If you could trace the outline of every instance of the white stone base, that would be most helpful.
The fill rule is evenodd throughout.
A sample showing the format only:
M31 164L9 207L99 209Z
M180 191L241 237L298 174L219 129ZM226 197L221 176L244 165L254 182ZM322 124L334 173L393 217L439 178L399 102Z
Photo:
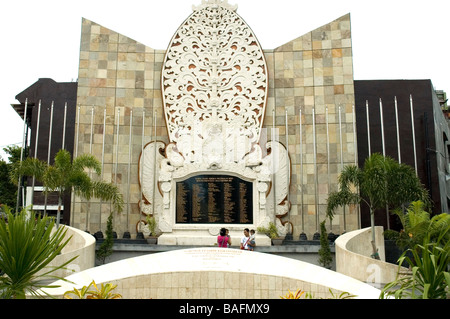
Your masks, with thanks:
M212 235L206 230L175 230L171 233L165 233L158 237L158 245L170 245L193 246L217 246L217 235ZM230 231L230 236L232 244L231 247L240 247L240 241L243 236L243 231ZM256 246L271 246L271 240L268 236L261 234L256 234Z
M245 251L237 249L227 249L207 247L190 249L183 249L139 256L91 268L67 277L54 283L57 288L45 289L45 292L57 298L61 298L65 292L88 285L94 280L97 285L104 283L113 283L118 285L116 292L121 294L124 299L213 299L279 299L290 291L294 292L298 289L311 293L314 298L331 298L330 289L336 294L347 292L361 299L378 299L380 291L372 286L355 279L315 265L293 259L265 253Z

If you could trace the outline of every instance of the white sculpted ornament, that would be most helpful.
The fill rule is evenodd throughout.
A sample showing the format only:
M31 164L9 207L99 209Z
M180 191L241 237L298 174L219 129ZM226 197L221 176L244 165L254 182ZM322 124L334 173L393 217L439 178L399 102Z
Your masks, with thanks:
M226 1L203 1L202 5L195 7L196 11L183 23L175 34L167 50L162 73L163 102L170 142L178 142L180 126L192 132L197 125L201 125L204 130L211 129L211 125L202 125L207 122L211 124L220 123L224 131L238 123L252 132L252 142L258 142L263 120L268 86L267 69L263 51L249 27L230 7ZM203 131L199 134L206 138L210 133Z
M217 174L240 176L254 182L255 196L258 202L253 211L255 226L267 226L270 221L283 216L273 205L280 206L288 188L282 183L278 182L276 196L272 195L272 211L268 212L266 201L271 180L275 151L269 158L264 159L260 141L268 94L268 72L263 50L250 28L236 12L237 6L232 6L225 0L203 0L201 4L193 7L194 12L185 20L175 33L167 49L161 74L161 85L164 115L169 141L164 147L164 154L160 151L163 147L150 144L144 150L146 160L152 161L148 164L140 162L144 180L141 185L144 197L149 200L149 192L161 194L153 197L157 202L152 207L162 207L156 211L159 229L163 232L171 232L174 225L176 195L176 182L197 174L213 171ZM284 165L276 174L286 177L290 170ZM145 177L154 177L155 183ZM277 153L277 159L284 156ZM287 151L283 158L288 158ZM149 155L154 154L153 159Z
M197 10L199 10L207 6L216 6L220 5L220 6L228 8L229 10L236 11L238 6L236 5L230 5L227 0L202 0L202 4L198 6L193 5L192 7L194 11Z

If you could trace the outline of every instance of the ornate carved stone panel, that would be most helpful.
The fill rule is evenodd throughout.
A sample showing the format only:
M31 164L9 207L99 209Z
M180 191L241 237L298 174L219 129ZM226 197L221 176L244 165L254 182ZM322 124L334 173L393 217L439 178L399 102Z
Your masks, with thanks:
M166 55L162 75L162 85L166 122L170 140L176 143L185 132L193 133L194 127L202 124L203 131L196 132L196 137L204 137L208 134L212 124L220 123L226 126L221 129L246 127L249 131L253 142L258 141L263 119L268 85L266 64L262 49L253 33L243 19L239 17L225 1L208 1L203 1L178 29L169 45Z
M203 174L229 175L245 179L251 183L252 194L246 196L252 203L252 216L248 219L255 227L266 226L272 221L285 215L285 211L280 212L278 206L288 206L285 201L287 188L283 183L289 174L289 164L278 167L277 172L273 171L274 165L281 157L288 159L286 148L278 147L279 153L272 150L271 155L265 158L259 144L268 93L268 74L264 53L251 29L235 12L236 7L230 6L226 1L213 0L202 2L177 30L168 47L162 68L161 79L164 112L169 140L168 145L157 145L164 153L156 152L155 144L148 144L143 151L147 158L153 155L153 159L148 161L141 157L142 189L146 202L142 204L156 215L159 229L169 238L168 233L179 230L202 230L209 227L209 232L214 233L207 224L185 225L175 219L175 204L178 200L176 185L192 176ZM278 189L277 196L270 200L271 212L266 210L267 194L271 181L274 186L271 193ZM274 175L283 176L275 186L272 180ZM161 197L153 195L158 192L155 184L150 185L156 179Z

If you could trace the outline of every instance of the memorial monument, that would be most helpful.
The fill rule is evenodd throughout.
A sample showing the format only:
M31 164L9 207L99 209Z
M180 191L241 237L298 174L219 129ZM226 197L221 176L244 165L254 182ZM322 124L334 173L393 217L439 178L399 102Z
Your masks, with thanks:
M355 163L354 101L350 19L347 15L273 50L263 50L252 30L237 13L237 7L223 0L210 0L193 7L193 11L175 32L166 50L156 50L83 18L80 55L74 154L91 153L101 159L103 167L103 179L116 183L124 195L126 207L123 213L115 216L114 227L118 234L147 232L146 216L155 216L159 234L158 243L170 245L213 245L221 227L228 228L236 245L244 229L275 224L281 237L289 233L296 239L303 233L310 238L319 231L319 222L325 218L326 199L329 192L337 188L337 176L343 165ZM92 200L87 203L74 197L72 225L93 232L104 229L111 208L109 204ZM336 233L358 228L358 216L356 207L349 207L336 215L330 230ZM258 233L257 245L270 245L270 238Z
M255 36L247 25L236 13L236 9L225 2L209 1L197 7L176 32L170 43L163 62L161 81L164 114L170 143L155 142L147 144L140 160L142 175L141 186L146 200L143 209L150 212L152 205L158 206L158 225L163 234L158 241L168 244L186 243L200 244L205 242L205 237L217 236L219 228L224 225L233 232L240 233L246 227L268 226L269 222L275 222L274 210L266 210L266 197L272 180L271 175L278 175L279 184L272 183L276 195L275 204L287 206L286 198L290 164L284 147L275 140L268 142L270 153L263 157L267 145L259 145L267 100L268 73L264 54ZM153 180L157 182L161 189L155 193ZM284 158L286 162L279 165L278 158ZM278 227L283 235L283 226L280 221Z

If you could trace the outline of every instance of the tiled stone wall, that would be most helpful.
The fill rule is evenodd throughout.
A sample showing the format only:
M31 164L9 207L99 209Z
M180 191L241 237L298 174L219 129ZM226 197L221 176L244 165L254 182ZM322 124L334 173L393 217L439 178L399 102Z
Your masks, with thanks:
M399 271L398 265L385 261L385 251L383 231L383 226L376 226L375 231L375 244L379 252L380 259L375 259L370 256L373 250L371 245L372 235L372 228L368 227L360 230L349 232L341 236L335 241L336 255L336 271L342 274L364 282L377 285L381 287L388 283L393 282L396 278ZM409 269L402 267L402 271L406 273Z
M353 131L353 114L354 96L350 16L349 14L306 34L273 50L265 50L270 75L270 92L264 127L269 128L273 126L273 110L275 106L275 124L280 133L280 141L289 147L292 169L290 193L291 208L289 217L285 218L294 224L294 239L297 239L303 228L309 239L319 228L318 224L325 219L326 203L329 192L337 190L337 179L342 165L355 164L355 137ZM347 207L345 214L345 226L343 209L335 216L332 227L327 223L327 230L339 234L346 230L354 229L358 226L357 209ZM313 110L314 110L316 138L316 166L314 164ZM302 142L300 142L300 112L302 124ZM288 122L287 142L286 137L286 111ZM301 171L302 165L300 156L303 156L303 175ZM341 125L339 125L339 108L341 112ZM316 197L319 203L316 207Z
M91 153L104 163L103 174L103 181L116 183L124 196L125 203L124 212L115 218L114 229L120 238L126 230L135 235L136 222L141 218L138 207L140 196L138 174L138 161L142 147L142 143L146 144L155 138L155 129L153 124L156 123L156 139L167 141L164 121L162 115L162 104L160 88L160 75L164 52L152 49L131 39L83 18L82 27L78 87L78 111L75 136L75 154ZM94 233L100 230L104 232L111 207L109 203L102 203L94 199L89 202L76 198L72 219L74 226ZM144 140L142 137L143 115L145 127ZM105 133L105 146L103 152L103 133ZM106 126L103 125L106 109ZM130 122L132 127L130 144ZM102 213L99 217L100 205ZM131 153L131 162L128 160ZM128 189L128 178L130 182Z
M113 284L117 285L116 291L122 295L124 299L145 299L149 298L156 299L279 299L290 291L295 293L297 289L310 293L316 298L330 298L331 295L328 287L285 277L270 275L247 273L239 273L211 271L202 271L200 272L176 272L152 274L137 276L114 281ZM340 294L342 291L333 290L333 294Z
M78 272L95 267L95 248L96 242L93 237L78 229L69 226L65 226L65 233L64 240L71 238L60 254L54 259L44 268L37 274L42 275L48 271L65 263L75 257L77 257L64 268L56 270L52 273L55 276L62 278L71 275L74 271Z
M353 103L354 99L350 16L346 15L273 50L265 50L270 80L270 88L264 126L270 130L273 122L272 111L275 107L275 122L280 134L280 141L286 145L286 111L288 115L289 152L292 164L290 199L292 205L289 215L283 219L293 222L295 240L303 230L310 240L319 227L318 223L325 218L326 201L329 191L336 190L337 177L343 165L354 163ZM124 196L126 205L123 213L116 218L114 228L120 238L126 230L135 236L135 225L141 217L138 208L140 197L138 177L138 163L142 142L147 143L155 139L153 123L156 122L156 139L168 142L162 111L160 80L164 51L155 50L83 18L82 29L77 101L79 108L75 131L75 154L91 153L104 162L103 179L117 183ZM110 212L110 204L93 200L89 202L76 198L73 208L72 226L94 233L99 230L105 231L107 218ZM328 224L328 230L338 234L358 227L357 209L346 207L345 215L342 210L335 216L331 230ZM316 166L314 163L313 124L313 108L315 112L316 146ZM142 140L142 118L145 110L145 138ZM303 140L300 144L300 109L301 113ZM132 113L132 136L130 144L130 119ZM328 125L329 150L327 150L327 119ZM103 154L103 132L105 132L105 149ZM106 112L106 127L103 126L105 108ZM303 159L303 174L301 170L300 155ZM341 110L341 125L339 125L339 106ZM94 119L91 133L92 109ZM129 151L132 159L129 165ZM328 108L328 120L325 114Z

